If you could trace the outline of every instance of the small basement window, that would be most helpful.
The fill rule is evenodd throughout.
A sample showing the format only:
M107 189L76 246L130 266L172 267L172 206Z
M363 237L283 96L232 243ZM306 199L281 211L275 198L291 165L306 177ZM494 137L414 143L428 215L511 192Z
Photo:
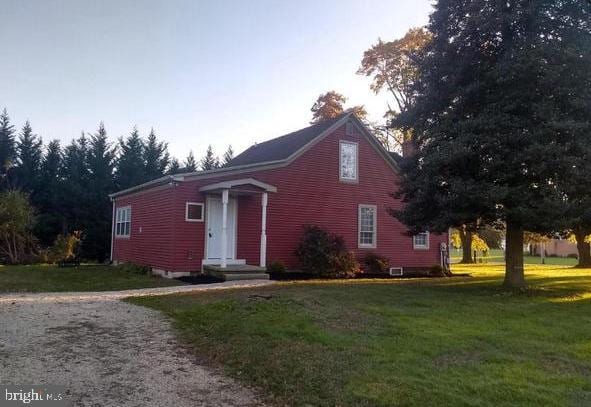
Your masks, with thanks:
M186 202L186 222L203 222L204 218L204 203Z
M129 237L131 229L131 206L117 208L116 217L116 226L115 233L116 237Z
M413 236L413 248L416 249L429 249L429 233L427 232L423 232L417 234Z

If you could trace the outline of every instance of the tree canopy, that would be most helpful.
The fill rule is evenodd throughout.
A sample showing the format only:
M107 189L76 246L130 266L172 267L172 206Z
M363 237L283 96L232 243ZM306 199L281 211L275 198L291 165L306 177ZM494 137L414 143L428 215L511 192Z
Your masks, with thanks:
M317 123L335 118L345 111L344 105L348 99L341 94L334 91L329 91L319 96L311 108L312 116L311 124ZM366 119L367 113L363 106L355 106L351 108L360 119Z
M441 231L478 219L482 224L506 224L507 256L505 286L522 288L525 284L523 272L523 231L546 232L562 228L565 196L560 187L561 178L572 171L573 160L581 153L570 147L575 137L589 137L591 70L589 2L545 0L532 2L477 0L439 0L428 24L432 39L417 59L419 75L411 89L415 96L410 107L395 119L393 125L412 130L417 154L402 163L404 175L398 195L406 204L404 209L392 213L414 231L427 229Z

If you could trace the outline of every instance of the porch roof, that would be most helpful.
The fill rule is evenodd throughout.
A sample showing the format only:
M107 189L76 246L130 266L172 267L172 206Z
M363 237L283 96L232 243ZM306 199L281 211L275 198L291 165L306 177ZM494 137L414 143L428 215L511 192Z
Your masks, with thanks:
M244 178L240 179L218 182L204 186L199 189L200 192L212 192L226 190L230 190L233 188L243 186L252 186L257 188L261 190L261 192L277 192L277 188L274 186L257 180L253 178Z

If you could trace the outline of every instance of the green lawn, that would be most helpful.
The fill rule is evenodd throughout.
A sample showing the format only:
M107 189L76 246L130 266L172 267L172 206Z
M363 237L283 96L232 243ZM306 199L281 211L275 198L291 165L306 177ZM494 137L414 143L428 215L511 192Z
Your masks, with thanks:
M504 263L504 250L492 249L489 253L488 257L481 257L480 252L476 258L479 262L486 263ZM577 264L577 258L555 257L545 257L544 264L551 265L564 265L573 266ZM524 264L541 264L541 260L540 256L534 256L524 255ZM451 256L452 263L456 263L460 261L462 256L461 251L459 251L452 249Z
M135 303L161 310L172 318L179 333L199 357L244 382L258 387L278 404L302 406L446 406L451 405L538 406L591 406L591 271L557 266L528 266L526 273L532 289L520 294L505 293L499 288L502 277L502 265L455 266L458 272L473 272L474 277L449 279L310 282L286 283L263 288L131 299Z
M182 285L178 281L143 275L135 274L124 271L117 267L93 265L85 265L69 268L59 268L55 266L44 265L28 266L0 266L0 292L54 292L77 291L105 291L177 285Z

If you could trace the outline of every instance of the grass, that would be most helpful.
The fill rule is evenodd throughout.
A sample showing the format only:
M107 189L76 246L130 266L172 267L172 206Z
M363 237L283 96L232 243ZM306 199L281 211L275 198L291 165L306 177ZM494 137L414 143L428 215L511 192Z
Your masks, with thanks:
M158 287L162 286L181 285L179 281L144 275L136 274L124 271L117 267L97 265L82 265L78 267L66 268L60 268L48 265L37 265L33 266L0 266L0 292L54 292L77 291L103 291Z
M482 259L479 253L477 259L483 263L504 263L504 250L492 249L489 253L488 257ZM559 257L545 257L544 264L549 265L562 265L573 266L577 264L577 258ZM524 264L541 264L541 260L540 256L534 256L524 255ZM460 251L452 250L451 255L451 259L454 264L460 261L462 256Z
M228 374L248 384L255 385L278 404L301 406L365 406L492 405L496 406L531 405L556 406L591 405L591 271L557 266L527 266L526 274L531 287L526 293L510 293L501 291L502 265L454 266L457 272L473 272L473 278L414 280L326 281L287 283L258 288L161 297L133 298L131 302L161 310L171 317L180 335L204 361L224 368Z

